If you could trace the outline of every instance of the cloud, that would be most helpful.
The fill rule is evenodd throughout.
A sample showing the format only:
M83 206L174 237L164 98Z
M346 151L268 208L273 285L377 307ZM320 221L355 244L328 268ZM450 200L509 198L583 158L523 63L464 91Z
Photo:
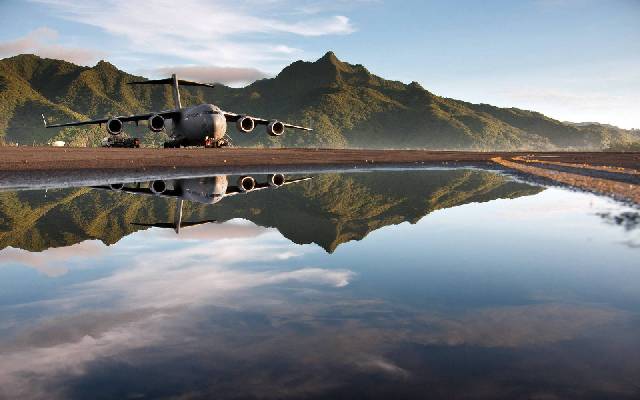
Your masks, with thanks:
M194 374L216 375L221 364L228 381L212 386L217 398L250 396L259 393L279 393L267 389L317 394L357 377L375 375L401 383L406 379L416 383L432 365L430 359L407 358L401 354L407 345L451 347L470 346L516 350L561 342L608 329L621 332L630 314L604 306L554 303L481 308L455 312L385 301L357 291L339 289L351 283L355 273L344 269L305 266L298 257L321 249L311 245L296 246L272 228L260 228L248 221L235 220L222 224L210 224L185 229L194 233L186 238L158 228L140 231L109 247L112 269L87 283L73 280L44 304L18 304L29 315L43 315L42 320L30 316L10 327L16 334L0 338L0 398L69 398L63 391L76 384L102 378L123 365L135 368L141 380L147 371L166 371L170 375L183 366L205 366L203 371L196 368ZM90 247L80 247L66 254L68 261L77 253L89 253ZM60 254L50 250L41 254L64 261ZM170 384L161 380L160 390ZM96 261L105 257L96 253Z
M49 249L43 252L32 252L20 249L9 247L0 251L0 265L7 265L10 263L19 263L34 269L49 277L57 277L66 274L69 270L69 264L73 261L79 259L95 258L102 255L106 246L99 241L91 240L65 247Z
M237 268L238 265L278 263L304 255L307 250L293 246L274 229L263 228L244 220L232 220L222 224L208 224L183 229L184 235L176 235L169 229L154 229L138 232L122 245L118 244L116 250L111 249L110 264L114 266L113 272L108 276L78 285L75 289L75 297L66 299L67 303L83 303L82 299L90 299L100 296L118 293L118 302L124 304L135 304L139 307L173 307L201 303L213 298L222 298L229 293L263 286L280 284L284 282L342 287L347 286L354 275L351 271L339 269L324 269L311 266L302 266L285 271L268 268L258 271ZM49 249L40 253L32 253L19 249L7 248L0 252L0 259L3 263L14 262L36 269L52 277L64 275L80 257L83 265L92 265L103 259L106 247L98 241L86 241L69 247ZM179 244L176 248L176 238Z
M520 87L516 89L505 90L500 93L506 99L505 103L516 104L519 108L534 109L546 115L562 120L576 122L596 121L615 125L628 129L640 127L636 104L640 101L640 96L630 89L637 85L638 80L629 79L627 83L629 88L622 91L610 90L580 89L571 90L567 89L532 87Z
M81 48L63 46L55 43L59 37L58 32L52 29L46 27L42 27L30 32L24 36L14 40L0 42L0 57L4 57L13 56L19 54L30 53L38 55L42 57L65 60L82 65L88 65L92 64L102 56L102 52Z
M520 347L542 345L572 339L599 327L615 324L628 319L628 313L616 309L556 303L533 305L496 307L478 310L453 318L434 318L426 315L423 323L430 325L433 329L423 333L418 331L412 339L417 342L432 344L445 344L450 346L471 345L487 347L520 348Z
M203 82L211 82L227 84L245 84L268 77L269 75L255 68L229 67L205 66L175 66L171 67L161 67L152 71L153 75L167 76L175 73L181 78Z
M215 306L217 310L236 310L248 301L256 301L263 307L271 300L257 295L255 291L284 284L305 287L328 286L336 288L345 287L353 277L353 273L346 270L311 267L269 268L270 263L293 258L304 253L273 229L258 228L250 222L235 220L226 223L194 227L200 233L183 239L175 247L175 235L168 235L166 230L152 229L135 233L132 237L111 247L113 268L109 276L71 285L59 293L59 298L29 304L29 307L45 307L45 320L30 321L15 338L0 342L1 365L0 374L0 397L31 398L35 397L64 398L63 393L46 393L47 381L81 376L87 373L94 360L125 358L136 349L159 345L184 334L184 320L199 307ZM43 262L65 261L61 254L53 249L41 253ZM74 246L66 255L67 262L77 253L86 253L84 246ZM313 246L305 246L312 251L319 250ZM102 254L94 254L97 260L103 258ZM94 309L97 303L105 309ZM90 257L85 263L92 264Z
M348 17L341 15L322 20L313 20L291 24L284 29L280 26L274 25L274 30L280 30L284 32L292 33L304 36L320 36L334 34L349 34L355 31L354 27L352 26Z
M74 333L65 335L72 341L59 342L54 339L55 345L39 347L31 347L14 351L3 349L2 358L2 367L0 371L0 397L29 399L34 398L64 398L64 396L55 392L63 388L49 388L40 384L48 379L54 379L60 375L77 376L85 373L87 364L100 357L113 357L124 351L143 347L152 343L162 340L161 330L155 329L165 316L161 315L152 315L135 321L135 317L125 316L95 337L90 334Z
M371 356L360 361L356 362L356 366L366 371L382 372L391 376L405 379L409 377L409 372L390 361L378 356Z
M139 307L173 307L202 303L215 298L221 299L228 294L263 286L281 284L286 282L341 287L348 285L353 276L352 272L345 270L332 270L310 267L304 267L289 271L268 270L264 271L248 271L230 268L233 264L251 262L268 262L286 260L299 255L278 245L260 244L249 245L245 240L232 240L213 246L202 244L178 251L174 250L169 254L161 252L131 261L132 267L116 272L111 276L96 280L83 286L80 296L92 297L97 294L118 293L118 301L124 304L135 304Z
M87 0L83 1L65 0L32 0L47 6L61 17L98 28L110 35L121 38L123 45L131 52L148 54L158 57L176 57L196 65L212 65L220 67L244 67L280 61L290 61L292 56L302 52L281 42L287 35L308 37L330 35L341 35L353 33L355 29L348 16L316 14L305 16L304 20L299 17L286 16L278 12L289 8L292 2L276 2L277 7L271 2L247 2L241 3L225 0L216 1L186 0L180 2L179 11L175 2L170 0L156 0L145 2L134 2L126 0ZM104 10L117 10L117 15L110 16Z
M237 239L246 238L244 239L255 238L270 231L266 228L239 220L232 220L225 223L210 223L186 227L181 228L179 236L173 230L165 229L152 233L167 240L205 240L212 241L226 239Z

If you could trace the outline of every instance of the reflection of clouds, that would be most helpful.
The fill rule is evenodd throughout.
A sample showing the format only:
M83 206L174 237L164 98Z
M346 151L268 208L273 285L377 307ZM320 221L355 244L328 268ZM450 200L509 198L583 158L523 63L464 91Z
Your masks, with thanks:
M157 371L158 365L165 366L167 375L172 375L188 358L197 364L211 365L209 374L223 374L227 381L214 387L218 398L275 393L282 397L319 393L341 386L351 377L374 374L384 379L416 381L424 371L414 371L415 361L408 366L402 358L384 356L395 348L407 343L435 346L468 346L505 347L538 346L557 341L572 339L604 325L620 321L624 315L611 310L567 305L536 305L488 309L454 318L394 309L379 303L354 302L350 305L342 299L324 295L315 296L313 303L283 310L279 303L287 301L273 293L261 291L251 305L239 301L231 307L179 308L162 312L155 310L133 310L117 315L86 314L80 318L69 318L46 324L35 334L29 334L31 347L3 354L3 370L0 374L0 384L8 395L28 398L35 388L60 387L69 376L100 374L111 364L133 365L138 374L147 367ZM81 330L71 329L75 333L58 335L58 340L45 340L42 335L48 330L55 332L66 326L83 325L82 318L91 321L105 318L103 329L80 335ZM350 309L342 318L332 318L334 307ZM34 387L33 375L50 379ZM95 361L100 361L97 369L92 368ZM202 393L204 398L213 393Z
M258 286L279 284L290 281L311 284L323 284L339 287L347 285L353 273L342 270L328 270L317 268L304 268L292 271L280 272L276 271L248 272L229 269L216 265L216 260L206 261L190 259L181 260L174 257L168 258L169 265L162 265L160 261L161 255L156 259L146 260L133 268L93 282L84 287L88 296L95 296L97 292L116 294L120 302L125 303L131 302L141 307L169 307L186 304L199 303L208 299L222 297L228 293L253 288ZM276 254L271 257L266 257L260 261L273 261L282 259L281 255ZM199 251L197 257L205 257L208 253Z
M76 259L83 259L99 257L102 255L105 247L101 242L92 240L83 242L66 247L54 248L41 252L30 252L25 250L9 247L0 251L0 265L11 263L18 263L35 269L49 277L55 277L63 275L69 271L68 266L70 262Z
M356 363L358 367L366 371L375 372L381 372L390 376L400 378L409 378L409 372L390 361L378 356L372 356Z
M126 317L96 335L78 333L68 337L68 342L62 341L51 346L37 347L37 341L34 347L17 351L11 351L2 347L2 369L0 369L0 395L4 395L8 398L44 398L65 397L49 392L53 389L60 391L60 387L47 387L47 381L57 377L82 374L86 371L85 367L86 363L102 358L115 357L123 351L144 347L152 343L162 340L162 331L158 328L158 320L163 317L151 314L137 321L133 318L128 318ZM64 320L59 323L47 322L60 328L62 322L84 324L78 319L74 321ZM95 319L85 313L84 318ZM43 346L47 344L40 342Z
M470 313L457 318L426 318L423 322L432 327L433 331L415 336L414 341L432 344L461 345L471 345L491 347L519 347L545 344L572 339L592 329L624 320L627 315L623 312L606 308L590 307L562 304L542 304L536 305L491 308Z
M220 224L216 223L211 223L181 228L179 235L171 230L164 229L159 233L154 233L159 237L177 240L214 240L238 238L252 238L268 232L267 228L237 220L234 220L229 223Z
M305 253L304 249L293 245L274 230L261 228L243 221L233 221L228 224L197 227L193 236L185 235L176 249L170 247L176 238L159 229L145 231L111 247L113 259L120 263L109 276L78 284L65 290L59 299L42 301L51 309L51 315L59 314L19 333L16 340L0 342L2 358L0 373L0 396L27 398L45 396L49 381L87 373L87 366L100 359L116 359L135 349L162 344L184 334L185 324L173 325L172 321L184 318L190 306L213 304L234 308L242 308L243 304L236 301L248 290L276 285L312 286L325 285L338 288L347 286L353 275L351 271L310 267L274 268L269 264L293 259ZM103 258L95 249L94 242L84 242L71 248L49 250L39 254L38 262L27 262L34 254L18 251L4 254L18 262L50 272L54 266L79 256ZM114 311L84 311L87 304L100 304ZM42 393L33 392L42 388Z
M593 208L599 208L612 207L613 201L609 199L601 197L594 194L583 192L577 192L571 193L571 196L567 196L568 189L553 187L546 189L541 193L531 198L521 198L516 200L527 207L506 207L496 210L496 216L511 220L531 220L533 216L539 216L543 218L563 217L571 213L584 213L586 203ZM499 200L493 203L497 206L501 202L507 202L512 200ZM540 201L542 197L545 201Z
M156 229L140 232L109 248L115 260L122 260L109 276L72 286L60 293L59 310L52 310L52 317L18 333L17 340L1 342L0 398L66 397L65 385L80 379L107 379L113 369L131 368L137 380L144 380L145 371L153 371L154 386L163 387L183 369L194 375L225 377L205 388L199 387L192 390L212 390L194 397L236 398L241 397L289 397L323 393L357 381L358 377L374 375L376 379L412 384L437 370L429 370L429 360L418 355L411 361L396 352L401 346L450 348L461 347L501 348L516 351L578 338L598 329L615 327L627 321L627 313L595 305L559 304L534 304L440 313L435 310L392 304L379 299L351 298L354 293L325 287L342 288L353 279L352 271L295 265L299 258L317 247L293 245L274 230L259 228L260 235L238 233L255 231L253 224L237 221L226 224L208 226L206 240L190 239L176 241L172 232ZM87 303L104 305L109 311L87 310Z
M98 293L109 293L117 296L121 304L132 303L140 307L169 307L186 304L199 303L209 299L222 297L229 293L265 285L272 285L292 281L309 284L319 284L340 287L347 285L353 273L343 270L329 270L307 267L289 271L277 271L270 269L255 271L230 267L242 264L266 264L279 262L301 256L305 250L293 246L272 229L258 228L254 224L237 220L227 224L212 224L200 227L194 237L206 237L211 240L183 241L181 247L176 249L163 246L163 241L172 241L173 237L164 231L151 233L155 236L153 242L159 244L155 250L132 256L129 260L130 266L117 270L110 276L92 281L81 288L86 296L94 296ZM260 241L255 238L256 233L261 233Z

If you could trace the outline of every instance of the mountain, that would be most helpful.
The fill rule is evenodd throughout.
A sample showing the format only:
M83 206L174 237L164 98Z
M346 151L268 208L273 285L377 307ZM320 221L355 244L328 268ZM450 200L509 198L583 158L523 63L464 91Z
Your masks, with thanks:
M468 170L442 170L438 171L417 171L383 172L372 174L328 174L315 177L311 181L275 190L269 190L228 198L215 205L207 205L185 202L183 221L215 220L222 222L235 218L248 219L261 226L277 228L284 236L296 243L315 243L331 253L341 244L353 240L360 240L374 230L407 221L413 224L435 210L453 207L473 202L482 202L502 198L514 198L539 193L543 188L512 181L507 177L489 172ZM63 247L91 239L96 239L111 245L133 232L146 228L135 224L153 224L173 221L176 200L159 197L128 194L119 192L76 188L60 190L6 192L0 194L0 250L8 246L33 251L40 251L52 247Z
M564 123L535 112L512 108L500 108L485 104L474 104L435 95L414 82L408 84L384 79L372 74L362 65L353 65L339 60L331 51L315 62L297 61L285 68L274 78L260 80L240 89L218 85L215 89L181 88L183 104L214 103L227 110L289 121L312 126L316 130L310 134L293 133L275 139L256 131L252 134L239 134L230 126L230 133L235 144L246 146L303 146L326 147L471 149L481 150L546 149L603 149L613 145L640 142L640 133L597 124L580 125ZM64 61L45 59L32 55L20 55L0 60L0 135L6 141L24 143L45 143L53 138L66 140L75 145L95 145L105 134L103 128L68 128L60 131L43 129L40 114L44 114L53 122L173 108L170 87L154 86L129 86L126 82L144 78L127 74L103 60L93 67L82 67ZM165 140L161 134L152 134L142 127L131 126L129 133L144 137L147 144L156 145Z

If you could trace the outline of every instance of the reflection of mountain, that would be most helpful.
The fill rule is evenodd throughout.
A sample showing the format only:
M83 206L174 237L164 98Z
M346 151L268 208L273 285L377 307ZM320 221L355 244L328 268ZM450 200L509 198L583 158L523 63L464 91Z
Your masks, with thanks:
M185 202L183 221L211 219L222 221L234 218L245 218L259 225L277 228L284 236L297 243L317 243L329 252L335 250L339 244L352 240L360 240L370 232L385 226L408 221L412 223L434 210L475 202L535 194L543 189L511 181L503 176L488 172L465 170L448 170L444 171L412 171L318 176L311 181L295 186L230 198L213 206ZM173 221L175 200L82 188L50 191L32 191L0 193L0 248L10 246L33 251L40 251L49 247L67 246L87 239L98 239L108 244L113 244L130 233L145 228L132 223L145 224Z

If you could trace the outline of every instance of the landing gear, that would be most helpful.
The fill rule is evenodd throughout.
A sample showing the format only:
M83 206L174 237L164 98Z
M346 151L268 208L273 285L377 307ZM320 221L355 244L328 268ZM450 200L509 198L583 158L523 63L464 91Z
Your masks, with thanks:
M228 137L229 136L224 136L224 137L216 139L211 138L207 137L204 142L204 147L207 148L215 148L230 147L231 145L230 141Z
M201 145L202 145L206 148L215 148L232 147L232 143L229 136L226 135L221 138L216 139L207 137L204 140ZM186 147L189 145L193 145L193 143L182 140L171 140L163 143L163 148L179 148L183 146Z

